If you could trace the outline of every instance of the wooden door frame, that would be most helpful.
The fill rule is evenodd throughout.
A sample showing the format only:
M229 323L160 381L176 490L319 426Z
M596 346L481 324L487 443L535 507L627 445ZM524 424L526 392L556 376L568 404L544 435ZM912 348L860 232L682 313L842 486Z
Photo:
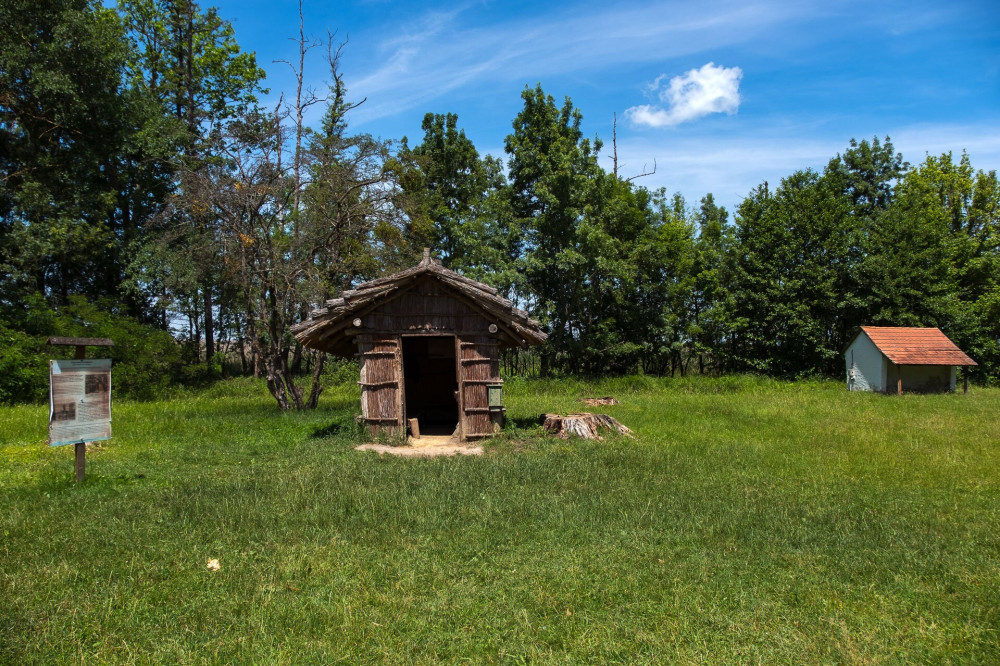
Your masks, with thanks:
M405 393L405 351L404 347L406 338L434 337L454 339L455 359L455 378L457 389L457 426L460 441L464 441L464 415L461 376L461 338L457 333L435 332L423 332L403 333L399 334L399 343L400 357L399 361L400 375L401 414L403 430L405 434L408 421L407 403Z

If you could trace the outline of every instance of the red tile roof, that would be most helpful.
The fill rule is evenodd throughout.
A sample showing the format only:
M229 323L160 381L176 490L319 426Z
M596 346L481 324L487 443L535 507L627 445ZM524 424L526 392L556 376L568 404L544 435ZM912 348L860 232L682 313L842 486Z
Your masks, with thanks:
M898 365L937 365L974 366L978 364L963 352L942 332L937 328L901 327L876 327L866 326L861 328L888 359Z

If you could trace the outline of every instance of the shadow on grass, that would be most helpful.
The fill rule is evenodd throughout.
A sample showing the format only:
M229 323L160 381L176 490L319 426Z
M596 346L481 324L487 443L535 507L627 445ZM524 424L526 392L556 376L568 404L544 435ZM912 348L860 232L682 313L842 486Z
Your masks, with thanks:
M74 467L67 465L58 465L42 471L37 477L30 482L10 490L22 497L60 497L68 495L95 493L100 494L105 490L143 482L146 478L146 473L122 473L112 474L100 473L92 468L87 470L82 482L76 482ZM0 663L4 663L0 658Z
M308 438L313 439L346 438L352 440L359 439L361 432L361 428L351 415L334 418L329 424L315 427Z
M518 429L532 429L540 425L544 419L544 415L536 415L538 416L518 417L509 417L506 419L507 423Z
M338 420L328 425L316 428L309 436L314 439L335 437L340 434L344 430L344 426L342 422Z

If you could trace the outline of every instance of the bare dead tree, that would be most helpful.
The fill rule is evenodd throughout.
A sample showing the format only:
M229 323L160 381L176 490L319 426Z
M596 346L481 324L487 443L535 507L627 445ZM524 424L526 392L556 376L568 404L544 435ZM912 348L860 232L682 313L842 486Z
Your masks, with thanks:
M300 210L303 185L302 177L304 162L303 155L304 139L307 129L304 123L305 112L312 106L326 102L328 98L317 94L313 89L304 87L305 58L311 50L322 45L322 42L306 38L303 7L302 0L298 1L299 28L298 38L289 38L297 44L298 52L297 64L282 59L274 61L288 65L292 71L296 82L296 91L293 105L289 111L294 118L294 142L292 204L293 215ZM293 232L297 233L297 218L293 223Z
M615 111L613 115L612 146L613 174L616 178L619 177L619 166L617 148L617 115ZM631 182L639 178L648 176L656 173L656 162L654 157L654 162L652 171L645 171L646 165L643 166L644 171L636 175L622 179L626 182Z
M639 178L649 176L655 174L657 167L655 157L653 167L651 171L644 171L638 174L624 179L626 183L627 182L631 182ZM645 169L646 167L645 163L643 169Z
M613 116L612 147L613 145L613 174L617 179L618 175L618 165L617 142L617 115L614 111Z

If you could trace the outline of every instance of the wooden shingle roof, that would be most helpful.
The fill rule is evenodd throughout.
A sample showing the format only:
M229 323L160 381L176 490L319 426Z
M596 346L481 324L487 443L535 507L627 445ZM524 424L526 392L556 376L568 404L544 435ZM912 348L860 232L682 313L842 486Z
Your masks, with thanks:
M938 328L908 327L880 327L867 326L860 328L884 355L896 365L928 365L973 366L978 365L960 349Z
M348 355L354 351L353 342L349 335L354 320L382 304L403 294L421 278L429 278L438 282L445 290L453 292L465 302L471 304L486 318L498 324L498 336L501 347L537 345L547 340L547 334L541 330L539 322L531 318L524 310L514 307L511 301L501 296L495 288L463 276L442 266L425 252L424 259L418 265L395 274L363 283L352 290L346 291L338 298L326 301L323 307L311 312L309 318L291 327L294 337L306 347L341 355Z

